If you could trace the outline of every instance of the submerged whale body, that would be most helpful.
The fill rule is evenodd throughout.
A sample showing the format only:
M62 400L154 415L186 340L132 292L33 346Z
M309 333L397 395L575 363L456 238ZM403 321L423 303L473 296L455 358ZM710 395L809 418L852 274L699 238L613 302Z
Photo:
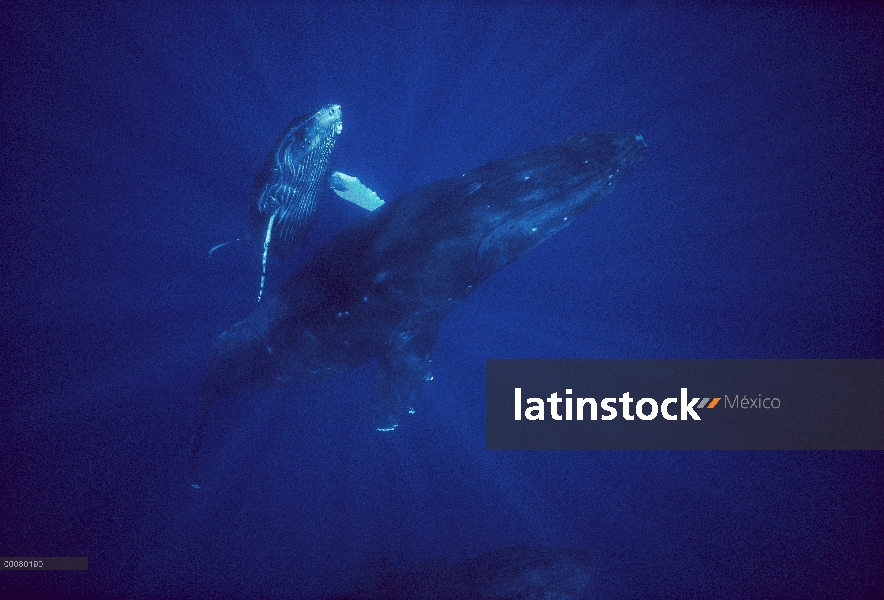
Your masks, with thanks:
M401 574L379 565L365 573L355 590L339 600L537 600L542 599L577 600L592 588L596 568L588 553L574 549L559 549L541 546L517 546L491 551L452 565L436 563L419 566Z
M378 358L383 371L377 389L378 430L393 429L402 415L410 411L415 391L429 375L430 356L440 321L486 278L571 223L575 217L607 195L618 180L646 154L646 146L640 135L603 133L576 136L415 189L396 198L334 238L300 267L275 295L260 304L255 312L219 336L217 353L201 389L206 407L217 398L240 390L341 373ZM204 414L194 444L198 448L205 421Z

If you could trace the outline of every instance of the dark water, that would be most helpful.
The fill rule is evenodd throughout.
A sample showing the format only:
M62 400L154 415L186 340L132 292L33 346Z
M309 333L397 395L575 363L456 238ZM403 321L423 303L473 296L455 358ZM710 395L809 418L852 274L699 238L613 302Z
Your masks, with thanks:
M52 597L324 597L348 591L363 566L380 555L400 572L426 561L454 562L515 543L577 548L592 554L598 570L587 594L608 598L664 597L875 598L883 588L882 453L492 452L484 450L484 360L489 357L884 358L884 232L882 170L884 14L880 8L793 3L781 8L642 3L580 8L567 3L341 3L198 6L160 2L77 8L67 4L3 8L0 163L2 171L2 417L0 427L0 553L6 556L89 556L88 572L0 573L0 593ZM187 446L196 418L195 390L207 368L214 337L253 309L260 270L259 245L237 244L207 261L208 248L247 233L247 192L269 146L292 118L331 102L343 106L344 129L332 156L332 167L354 175L388 200L419 185L580 132L624 130L642 132L650 153L610 196L567 229L491 278L443 322L434 356L434 379L419 390L417 415L393 434L381 435L370 426L375 367L327 380L234 399L218 408L209 426L205 487L195 492L187 484ZM363 215L328 193L301 257ZM293 265L270 263L271 292Z

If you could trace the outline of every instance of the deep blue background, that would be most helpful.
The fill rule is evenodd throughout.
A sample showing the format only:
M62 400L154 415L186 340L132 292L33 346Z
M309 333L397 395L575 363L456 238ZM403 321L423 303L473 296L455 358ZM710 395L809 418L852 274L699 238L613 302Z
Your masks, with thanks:
M109 595L320 597L345 590L364 561L384 554L400 570L429 559L455 560L515 542L583 547L597 557L602 597L876 597L883 587L882 453L492 452L484 450L484 359L491 357L703 357L884 358L884 235L881 134L884 129L884 13L881 8L790 3L780 8L668 3L579 7L565 3L335 3L196 6L161 2L82 8L62 4L0 9L0 159L2 206L2 381L0 417L0 555L89 556L87 573L3 573L0 590ZM380 435L370 427L374 366L343 377L235 399L217 408L209 425L206 485L197 493L187 486L186 453L196 414L195 390L208 365L214 337L253 309L261 261L257 247L241 243L207 260L207 248L246 233L248 190L266 152L289 120L330 101L343 105L344 129L332 157L333 167L357 176L388 200L418 185L576 133L622 129L643 133L650 153L610 196L569 228L494 276L443 322L434 356L435 379L421 387L417 414L394 434ZM328 194L302 257L362 215ZM273 263L269 287L278 287L288 266Z

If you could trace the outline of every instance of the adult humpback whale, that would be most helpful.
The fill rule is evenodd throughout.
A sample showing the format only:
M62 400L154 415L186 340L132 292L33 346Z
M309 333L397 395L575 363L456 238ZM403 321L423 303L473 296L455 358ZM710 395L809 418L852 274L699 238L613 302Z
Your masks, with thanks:
M206 411L214 399L244 389L283 383L307 377L337 374L377 358L383 371L377 388L378 430L394 429L400 416L409 411L416 389L429 375L430 356L439 324L478 284L529 249L552 236L608 193L614 184L646 154L646 145L640 135L603 133L576 136L430 184L398 197L337 236L317 252L273 295L253 313L222 334L209 372L201 387L204 408L192 446L194 457L201 443Z

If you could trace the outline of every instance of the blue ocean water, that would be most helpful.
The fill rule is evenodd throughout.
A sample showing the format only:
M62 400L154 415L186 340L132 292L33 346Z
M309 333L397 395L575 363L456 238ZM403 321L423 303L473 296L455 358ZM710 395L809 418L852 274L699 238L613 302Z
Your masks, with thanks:
M514 543L583 549L592 554L597 570L587 598L878 598L884 589L884 456L879 452L494 452L484 450L484 360L490 358L884 358L884 226L881 137L884 126L884 11L878 6L788 3L781 7L729 3L609 3L591 7L563 2L380 2L213 4L134 2L107 5L10 4L2 9L0 104L2 223L2 384L0 400L0 554L7 556L89 556L88 572L0 572L0 595L7 597L321 598L348 593L370 560L382 555L397 572L428 561L454 562ZM190 489L186 454L197 411L196 394L218 334L255 308L261 244L238 243L208 260L209 247L247 234L247 204L252 181L274 140L291 119L331 102L342 105L344 125L331 162L389 200L415 187L576 133L615 130L639 131L650 153L607 198L571 226L489 279L443 321L434 353L434 379L420 387L416 414L394 433L381 435L371 425L374 365L340 377L231 398L211 417L203 489ZM292 263L271 262L269 288L276 289L296 264L364 214L327 193L302 253Z

